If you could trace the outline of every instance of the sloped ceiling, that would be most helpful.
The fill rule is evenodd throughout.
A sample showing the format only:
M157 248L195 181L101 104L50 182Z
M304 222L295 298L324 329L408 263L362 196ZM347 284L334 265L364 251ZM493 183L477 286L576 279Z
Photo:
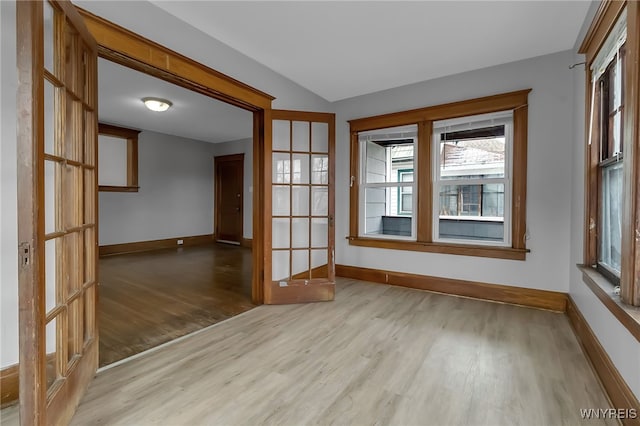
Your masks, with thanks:
M590 1L412 1L297 1L180 1L152 0L155 5L330 101L334 101L439 77L561 51L572 48L590 5Z

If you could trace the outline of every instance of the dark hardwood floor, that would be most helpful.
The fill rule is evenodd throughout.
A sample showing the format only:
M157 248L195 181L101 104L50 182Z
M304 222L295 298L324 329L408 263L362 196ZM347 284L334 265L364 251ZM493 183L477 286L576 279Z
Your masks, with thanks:
M252 262L251 249L221 244L213 244L205 246L189 247L102 257L99 262L100 286L98 307L100 347L100 366L107 365L246 311L255 307L251 302L251 280Z

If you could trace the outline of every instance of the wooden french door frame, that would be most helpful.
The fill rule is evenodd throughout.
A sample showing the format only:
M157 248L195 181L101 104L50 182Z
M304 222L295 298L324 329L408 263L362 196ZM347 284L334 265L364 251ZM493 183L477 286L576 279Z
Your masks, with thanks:
M268 251L271 256L270 265L275 274L265 275L265 304L303 303L334 300L335 290L335 113L282 110L271 110L271 117L274 123L271 148L265 161L269 167L275 167L275 173L266 180L272 184L267 192L274 209L269 208L265 215L269 220L273 242Z
M19 317L19 390L21 423L30 425L63 424L69 421L80 399L95 373L98 363L98 340L95 314L97 282L97 46L73 5L67 1L25 2L17 3L18 85L17 103L18 215L19 267L18 271Z
M98 52L99 56L122 65L249 111L253 112L253 171L253 203L254 207L252 256L253 260L252 301L256 304L262 304L264 300L265 276L271 276L270 260L271 236L270 217L265 217L265 212L270 211L271 203L270 182L271 165L263 159L271 150L271 103L275 98L261 91L234 79L91 13L79 8L86 25L98 44Z
M228 238L223 238L221 230L223 205L222 200L223 182L222 182L220 170L223 164L236 163L240 163L240 170L239 179L240 183L239 203L238 211L240 215L239 228L239 233L237 243L240 244L242 243L244 228L244 193L244 154L242 153L214 157L214 190L215 210L214 215L215 219L214 228L214 234L216 241L231 242Z

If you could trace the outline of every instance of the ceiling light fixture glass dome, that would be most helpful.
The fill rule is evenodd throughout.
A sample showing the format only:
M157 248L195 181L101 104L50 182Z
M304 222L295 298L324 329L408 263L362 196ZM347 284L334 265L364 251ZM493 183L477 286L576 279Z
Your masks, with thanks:
M148 109L152 111L159 112L163 112L167 110L172 106L172 102L168 100L160 98L151 97L147 97L142 99L143 102Z

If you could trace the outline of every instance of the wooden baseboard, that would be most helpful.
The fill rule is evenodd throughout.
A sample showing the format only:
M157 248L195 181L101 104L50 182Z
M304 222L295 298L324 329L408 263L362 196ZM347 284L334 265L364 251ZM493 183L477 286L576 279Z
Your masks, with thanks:
M627 425L640 425L640 403L620 374L614 365L576 305L572 298L568 295L567 308L566 313L568 317L575 334L578 339L586 356L600 380L615 409L635 409L638 418L632 419L621 419L622 424Z
M153 250L189 246L193 246L206 244L214 242L214 235L210 234L206 234L206 235L179 237L165 239L118 244L99 246L99 255L103 256ZM183 244L178 246L178 240L182 240Z
M252 239L242 238L240 244L242 247L251 248L252 248Z
M431 291L441 293L512 304L561 312L566 310L566 293L542 290L508 286L445 278L358 267L343 265L336 265L336 275L342 277Z
M19 368L18 364L15 364L0 370L0 409L17 402L19 396Z

